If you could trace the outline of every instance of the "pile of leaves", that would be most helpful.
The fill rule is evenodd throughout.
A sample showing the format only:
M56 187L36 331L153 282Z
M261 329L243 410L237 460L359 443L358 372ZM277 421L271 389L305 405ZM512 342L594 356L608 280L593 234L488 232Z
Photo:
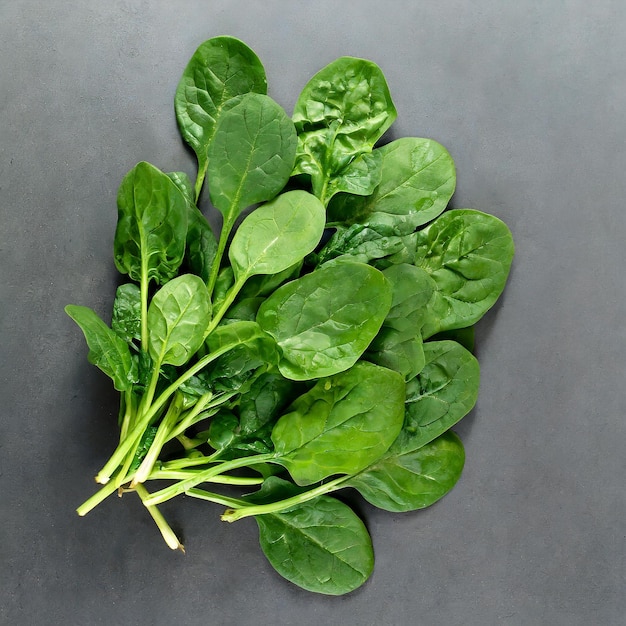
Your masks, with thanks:
M381 68L370 61L344 56L318 72L303 88L291 117L267 94L266 74L256 54L237 38L217 37L203 43L186 66L174 100L181 135L197 154L198 173L194 184L183 172L166 173L146 162L138 163L124 178L118 191L118 220L114 243L114 265L130 280L117 288L110 327L88 307L69 305L65 310L84 332L91 362L109 375L120 394L119 444L95 479L103 486L77 510L83 516L112 493L136 492L171 548L183 548L157 506L181 494L227 507L221 519L231 522L253 515L258 523L261 548L274 568L285 578L310 591L337 595L358 588L373 571L373 548L365 525L349 506L329 494L350 487L374 506L397 513L433 505L457 483L464 464L464 446L450 428L473 408L478 394L479 366L472 352L472 327L494 303L504 288L514 251L511 233L499 219L473 209L445 210L455 188L455 166L448 152L434 140L408 137L375 147L397 115ZM198 205L203 187L223 219L218 238Z

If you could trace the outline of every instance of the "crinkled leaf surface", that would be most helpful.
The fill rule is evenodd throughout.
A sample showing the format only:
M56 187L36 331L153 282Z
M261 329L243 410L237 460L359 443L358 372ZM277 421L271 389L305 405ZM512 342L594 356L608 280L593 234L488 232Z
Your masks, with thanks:
M451 490L460 478L464 465L465 455L462 443L458 436L449 431L420 448L412 450L410 445L406 451L396 448L382 456L379 460L359 474L349 479L346 485L356 488L366 500L378 508L394 512L404 512L428 507L441 498Z
M87 307L76 305L67 305L64 310L76 323L82 330L89 348L88 358L89 362L95 365L111 378L117 391L128 391L138 379L138 375L136 362L132 358L128 344L111 329L106 324L93 310Z
M374 558L371 539L363 522L348 506L329 496L323 496L281 512L256 516L259 532L260 545L269 562L282 577L309 591L330 595L339 595L347 593L361 586L373 572ZM294 494L280 485L286 482L272 476L265 481L273 486L264 485L265 497L272 496L271 490L276 491L275 499L280 499Z
M180 366L187 362L202 344L205 332L211 316L211 304L206 286L200 277L190 274L184 274L170 281L155 293L148 310L148 323L149 333L148 350L151 357L156 363Z
M293 266L314 250L323 235L326 215L324 206L315 196L304 191L294 190L282 194L258 208L245 218L234 235L229 251L229 256L236 280L245 279L249 276L260 274L275 274L286 270Z
M375 150L372 154L378 154L382 159L380 183L374 192L366 197L354 195L337 195L330 204L328 212L329 222L337 222L345 224L366 223L371 227L385 225L393 229L395 235L407 234L438 216L446 207L455 190L456 178L454 163L446 148L431 139L405 137L392 142Z
M378 66L370 61L349 57L342 57L328 65L311 78L301 93L294 109L293 117L298 133L298 150L294 174L308 174L311 178L315 195L326 201L335 191L345 191L370 193L380 179L379 164L375 159L366 160L355 166L350 165L359 155L370 152L376 142L395 120L396 113L384 75ZM333 187L332 179L341 179ZM350 190L350 182L355 183L359 179Z
M125 176L119 189L117 201L118 209L118 219L114 243L114 258L117 269L138 282L142 282L142 263L145 268L147 280L155 279L159 284L163 284L176 275L184 257L187 228L187 200L179 188L168 175L147 162L140 162Z
M113 308L111 327L114 332L128 343L130 343L134 340L139 340L141 336L141 303L140 288L134 283L126 283L121 285L117 288Z
M351 367L365 350L378 331L391 306L392 292L390 285L381 272L368 265L351 261L330 264L280 287L261 305L257 317L258 323L264 330L275 338L283 353L279 366L281 372L285 377L297 380L303 380L332 375Z
M220 117L209 150L208 181L211 200L230 225L243 209L255 203L270 200L282 190L288 180L294 163L297 138L293 123L279 105L266 95L250 93L238 98Z
M429 307L429 318L423 329L423 336L427 338L440 331L469 326L478 321L495 302L503 290L510 270L514 252L513 239L508 227L496 217L472 209L460 209L446 212L417 234L415 264L429 272L436 284L436 289Z
M480 374L478 361L470 352L454 341L432 341L424 343L425 365L418 375L407 383L404 425L397 439L391 447L390 453L406 453L419 448L448 430L470 411L474 407L478 394Z
M251 92L266 94L267 84L264 68L255 53L241 41L231 37L223 36L210 39L202 44L193 55L184 71L176 91L175 100L175 110L180 131L184 139L196 152L201 171L206 168L208 146L215 133L216 125L225 103L233 97Z
M405 386L403 379L398 373L366 362L360 362L348 370L331 377L322 379L309 391L294 401L288 413L280 418L271 433L277 456L277 462L286 467L297 484L302 485L311 484L335 474L352 474L365 468L384 453L396 438L402 426L404 414Z

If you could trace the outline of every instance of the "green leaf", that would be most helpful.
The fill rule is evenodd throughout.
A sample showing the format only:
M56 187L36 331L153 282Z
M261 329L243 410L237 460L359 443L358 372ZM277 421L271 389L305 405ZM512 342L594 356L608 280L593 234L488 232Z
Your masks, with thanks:
M140 162L124 178L118 191L118 219L114 243L114 258L117 269L138 282L142 282L144 269L146 280L154 279L161 285L176 275L178 269L183 261L187 228L187 200L176 184L165 174L147 162Z
M202 181L207 167L208 147L215 133L217 121L220 117L225 104L233 97L252 92L266 94L267 84L264 68L255 53L242 42L232 37L222 36L206 40L195 52L184 71L176 91L175 100L175 110L180 132L184 139L196 152L201 174L198 180ZM199 195L199 187L195 195Z
M299 97L294 110L293 118L298 134L298 149L294 174L308 174L311 178L314 194L326 204L334 192L350 189L350 179L359 179L359 183L351 188L352 193L371 192L380 178L376 160L364 161L360 164L351 165L360 154L369 153L376 142L395 120L396 113L385 78L379 67L370 61L343 56L322 69L307 83ZM363 183L371 175L373 180ZM332 182L338 178L342 182Z
M298 485L306 485L314 483L335 474L352 474L362 470L383 454L396 438L402 426L404 414L405 386L403 379L398 373L366 362L360 362L349 370L328 378L322 379L309 391L293 402L290 412L280 418L271 433L277 455L276 462L285 466Z
M454 487L461 475L465 458L462 442L453 432L449 431L420 448L403 451L397 448L383 456L372 465L359 474L351 478L344 485L356 488L366 500L378 508L394 512L403 512L426 508L440 499Z
M117 287L113 308L111 327L116 334L130 344L135 340L140 340L141 336L141 300L139 287L133 283L127 283Z
M417 233L415 264L429 272L436 284L436 290L429 306L429 319L423 328L423 336L427 338L441 331L470 326L479 320L493 305L503 290L508 276L514 253L514 246L512 236L507 226L495 217L469 208L446 212L423 230Z
M213 204L223 214L225 223L231 226L243 209L255 203L270 200L282 190L288 179L293 166L297 140L294 126L281 107L268 96L250 93L241 97L221 115L216 128L214 138L209 147L209 165L208 170L210 197Z
M253 211L241 224L237 230L230 245L229 256L237 281L242 281L253 275L260 274L275 274L289 269L314 250L323 235L326 215L324 207L316 197L300 189L284 193Z
M367 197L343 194L335 197L328 209L328 221L350 225L356 223L367 223L372 229L379 225L389 226L397 235L407 234L438 216L446 207L455 190L456 179L454 162L445 148L433 140L407 137L399 139L375 150L372 154L378 154L382 161L379 187Z
M189 205L195 206L195 202L192 182L191 181L185 172L174 171L176 172L168 172L167 175L179 189L187 201Z
M191 273L200 276L205 283L208 283L211 270L217 254L217 241L210 225L199 209L194 205L190 205L188 215L188 229L186 247L186 258L187 264Z
M390 449L390 453L405 453L418 449L442 434L454 425L474 407L478 394L480 374L479 365L475 357L458 343L451 341L429 342L424 343L425 365L418 375L407 383L406 390L405 420L401 433Z
M378 332L391 305L392 293L391 287L381 272L370 266L352 261L330 264L278 288L260 307L256 320L264 330L275 338L283 353L279 368L284 377L296 380L304 380L328 376L347 369L355 363Z
M206 286L198 276L186 274L171 280L156 293L151 302L148 311L149 340L148 345L149 354L156 363L180 366L189 360L202 344L205 331L210 320L211 306Z
M349 227L339 227L319 253L318 258L318 264L322 264L330 260L344 256L348 256L361 263L373 263L404 251L406 247L405 238L393 234L393 230L386 226L377 225L374 229L368 225L360 224L355 224ZM413 262L414 254L411 254L405 261Z
M67 305L64 310L76 323L82 330L89 348L88 359L91 364L95 365L112 379L115 389L119 391L126 391L132 388L133 383L138 382L137 364L132 358L128 344L106 325L93 310L87 307L76 305Z
M308 591L330 595L343 595L363 585L373 570L374 558L371 539L362 521L348 506L329 496L323 496L281 512L256 516L261 547L269 562L281 576ZM281 492L280 496L285 497L284 490L279 485L275 488ZM285 482L271 476L266 482L274 481Z

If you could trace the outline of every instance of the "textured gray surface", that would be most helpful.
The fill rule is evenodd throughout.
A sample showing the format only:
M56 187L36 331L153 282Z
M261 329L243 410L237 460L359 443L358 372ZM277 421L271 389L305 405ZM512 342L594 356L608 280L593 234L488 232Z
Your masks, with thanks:
M0 304L2 404L0 423L0 622L7 624L137 624L528 625L622 624L626 608L625 573L626 288L624 279L626 223L626 5L620 1L499 2L495 0L427 2L260 2L33 0L0 3ZM374 540L378 565L366 586L344 598L326 598L299 591L275 575L258 549L255 524L246 520L233 527L219 522L218 508L187 500L165 508L173 523L184 530L188 555L171 554L161 543L151 521L133 498L108 502L82 520L72 510L93 491L92 476L115 445L115 398L102 374L86 364L83 339L61 311L67 302L86 304L107 315L117 278L111 259L116 189L124 173L140 159L193 174L194 162L178 137L172 106L173 90L188 59L201 41L219 34L237 35L255 49L267 68L271 95L290 111L301 87L315 70L343 54L371 58L385 70L399 114L391 136L422 135L443 142L456 160L459 181L452 206L480 208L507 221L516 239L517 255L506 295L480 325L477 340L482 369L481 395L475 411L457 428L466 445L467 467L457 489L430 510L397 516L361 506Z

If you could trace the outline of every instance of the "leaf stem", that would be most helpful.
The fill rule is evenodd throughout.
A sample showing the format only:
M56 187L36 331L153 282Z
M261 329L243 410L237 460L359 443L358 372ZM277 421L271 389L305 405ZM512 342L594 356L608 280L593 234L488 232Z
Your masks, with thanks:
M143 485L139 484L134 488L148 511L157 525L166 543L171 549L185 552L184 547L180 542L175 534L157 507L153 505L146 504L146 500L150 495Z
M186 492L189 489L194 487L203 482L207 482L211 479L216 476L237 468L255 465L273 460L276 454L272 452L248 457L241 457L220 463L205 470L196 472L194 476L176 483L159 491L153 492L149 499L147 500L148 504L159 504Z
M351 476L343 476L305 492L280 501L261 505L254 505L246 504L242 507L234 507L226 511L221 517L222 521L233 522L245 517L273 513L278 512L340 489L343 485Z
M216 253L213 262L207 285L207 287L210 297L212 295L220 268L222 259L224 254L230 233L234 225L234 219L225 217L222 225Z

